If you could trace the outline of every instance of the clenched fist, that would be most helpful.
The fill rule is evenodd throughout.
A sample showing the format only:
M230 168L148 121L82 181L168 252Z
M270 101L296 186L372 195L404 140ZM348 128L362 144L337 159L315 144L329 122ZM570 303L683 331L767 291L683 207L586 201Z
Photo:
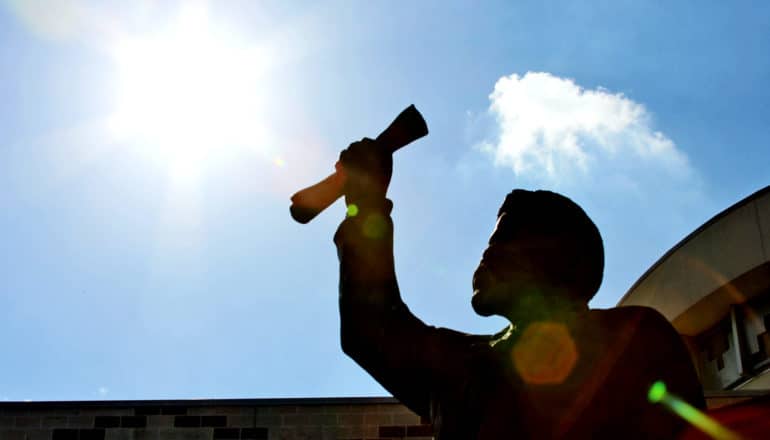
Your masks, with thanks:
M360 141L352 143L349 147L341 152L339 160L336 165L337 171L343 174L346 181L344 191L347 205L354 204L361 206L368 206L374 204L381 204L385 197L392 174L392 154L374 140L368 138L364 138Z

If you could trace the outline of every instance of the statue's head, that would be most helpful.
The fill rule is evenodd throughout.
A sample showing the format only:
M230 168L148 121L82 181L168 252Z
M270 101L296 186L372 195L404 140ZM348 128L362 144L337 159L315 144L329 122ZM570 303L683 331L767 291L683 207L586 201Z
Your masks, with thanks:
M513 314L537 313L536 308L558 305L585 307L598 290L601 283L604 264L604 256L602 240L597 227L579 206L564 196L548 191L515 190L507 195L499 211L496 225L473 279L473 292L472 304L475 311L482 316L499 315L509 317Z

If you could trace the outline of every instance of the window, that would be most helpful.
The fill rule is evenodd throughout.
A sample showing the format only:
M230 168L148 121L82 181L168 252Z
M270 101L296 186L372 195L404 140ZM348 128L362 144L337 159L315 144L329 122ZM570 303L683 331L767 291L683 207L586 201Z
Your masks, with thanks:
M728 315L713 327L697 336L695 340L698 351L699 368L704 389L709 390L722 390L730 387L741 380L741 367L739 359L739 352L732 330L731 316Z

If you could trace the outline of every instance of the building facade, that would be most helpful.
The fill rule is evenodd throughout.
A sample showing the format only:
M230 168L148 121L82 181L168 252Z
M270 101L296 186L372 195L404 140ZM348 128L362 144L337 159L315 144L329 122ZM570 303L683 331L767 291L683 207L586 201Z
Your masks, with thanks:
M686 237L669 251L642 276L620 301L618 306L641 305L655 308L666 317L683 337L687 344L707 396L711 396L712 403L762 395L770 392L770 278L770 187L765 187L718 214Z
M297 399L174 400L156 401L9 402L0 402L0 440L271 440L318 439L322 440L391 439L425 440L432 439L432 427L392 398L305 398Z

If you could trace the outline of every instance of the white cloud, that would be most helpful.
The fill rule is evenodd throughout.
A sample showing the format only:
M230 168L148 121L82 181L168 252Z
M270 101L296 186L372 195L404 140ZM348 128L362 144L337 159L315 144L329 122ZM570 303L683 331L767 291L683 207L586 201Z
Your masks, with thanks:
M653 129L650 115L644 106L619 93L613 93L603 88L587 91L571 79L558 77L546 72L528 72L522 76L515 74L499 78L490 97L490 114L495 118L498 131L494 140L487 140L480 144L481 149L493 155L496 165L510 167L518 176L529 177L541 182L552 183L588 175L598 169L623 171L632 166L652 166L667 174L689 176L691 172L687 158L666 135Z

